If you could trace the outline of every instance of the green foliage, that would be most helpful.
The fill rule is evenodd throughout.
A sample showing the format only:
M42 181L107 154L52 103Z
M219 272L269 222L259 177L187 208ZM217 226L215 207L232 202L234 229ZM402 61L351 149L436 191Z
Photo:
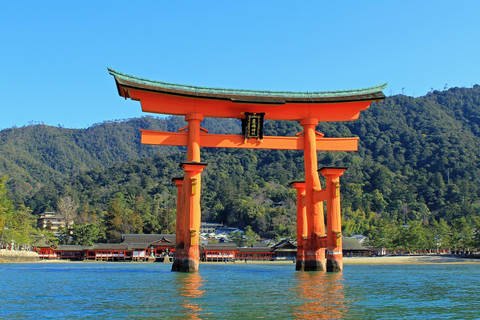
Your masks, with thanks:
M260 240L260 237L254 232L250 226L247 226L245 229L245 234L244 239L245 237L246 246L249 247Z
M318 152L319 167L332 165L349 167L341 179L343 228L346 235L361 234L368 236L372 244L390 248L426 248L478 246L478 230L480 211L480 86L471 89L454 88L441 92L436 91L419 98L397 95L373 104L354 122L320 123L317 129L328 137L359 136L359 152ZM94 223L105 226L107 236L117 238L123 233L175 232L176 190L170 179L184 174L178 166L185 158L184 148L141 145L138 129L175 131L186 124L181 117L145 118L108 122L77 130L50 127L40 124L0 131L0 174L7 173L12 177L8 182L8 195L15 203L5 204L0 195L0 214L4 217L14 217L13 212L24 203L36 213L52 210L61 198L68 196L88 212L89 219L95 218ZM250 225L253 232L274 237L294 237L296 232L295 192L288 183L305 177L302 151L213 149L202 148L202 161L209 163L202 176L202 216L203 221L222 222L242 228ZM265 135L291 136L303 130L297 121L265 121ZM201 125L215 133L241 133L238 120L207 118Z
M17 208L15 208L7 196L6 183L8 179L7 175L0 178L0 243L5 243L10 244L12 239L16 245L24 245L33 244L35 236L39 232L36 228L36 220L29 209L22 205Z
M70 232L72 240L71 244L76 244L86 246L92 245L99 239L105 237L105 233L103 229L99 224L94 223L82 224L84 225L76 224L70 228Z
M140 118L115 120L93 125L86 129L70 129L48 126L41 123L34 123L20 128L16 127L0 131L0 176L7 173L10 177L9 190L14 196L15 202L22 203L39 190L44 184L59 183L64 179L92 169L103 170L121 162L153 156L160 152L164 154L179 152L180 148L176 147L164 147L160 149L154 146L140 144L141 129L168 131L174 131L186 125L182 117L170 117L165 119L149 116ZM211 119L207 118L201 125L214 133L241 133L239 123L225 119ZM52 210L55 202L42 204L47 208L42 210Z
M47 229L40 231L39 230L36 241L35 240L33 244L41 244L54 245L59 244L60 241L59 240L52 230Z
M143 233L143 221L140 212L132 209L132 202L135 206L135 199L126 199L122 193L118 191L109 202L105 219L106 232L109 239L120 240L123 233Z
M244 235L238 230L235 231L230 233L230 241L236 244L237 247L243 247L245 243Z
M233 232L230 233L230 238L232 242L233 242L239 247L247 246L248 247L252 246L252 244L257 242L261 239L260 238L258 234L254 232L250 226L246 226L245 228L245 232L244 234L241 232L237 230Z

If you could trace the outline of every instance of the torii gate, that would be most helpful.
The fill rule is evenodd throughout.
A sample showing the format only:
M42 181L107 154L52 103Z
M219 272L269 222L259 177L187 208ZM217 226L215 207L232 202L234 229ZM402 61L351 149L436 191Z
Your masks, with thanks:
M319 170L326 179L326 188L322 190L317 168L317 151L358 151L358 137L346 138L326 138L314 129L320 121L349 121L358 119L360 112L366 110L371 103L386 98L382 91L387 84L364 89L323 92L291 92L221 89L181 85L139 78L108 69L115 79L119 95L140 102L144 112L184 116L188 126L180 129L179 133L142 130L141 144L187 146L187 160L180 164L185 173L184 177L173 179L177 187L176 251L172 271L192 272L198 271L199 259L199 230L201 221L200 200L201 173L207 164L201 162L200 147L304 150L305 181L291 183L297 191L297 255L296 270L313 271L343 271L342 252L339 179L346 167L327 167ZM229 135L211 134L199 125L205 117L242 119L244 135ZM297 120L305 129L294 137L284 137L262 136L263 119L276 120ZM327 231L324 223L323 201L327 201ZM325 262L325 248L327 253Z

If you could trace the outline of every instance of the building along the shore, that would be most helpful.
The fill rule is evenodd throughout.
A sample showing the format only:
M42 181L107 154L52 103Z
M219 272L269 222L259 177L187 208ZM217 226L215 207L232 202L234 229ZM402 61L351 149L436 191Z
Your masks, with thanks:
M54 245L43 242L37 244L35 249L41 259L87 260L100 261L164 261L172 258L175 253L175 242L176 236L171 234L124 234L121 243L98 243L91 246L69 245ZM286 260L294 260L296 256L296 244L289 240L283 240L271 247L263 243L256 243L249 247L238 247L233 243L209 243L200 245L200 253L201 261L218 262L238 260L261 260L265 261ZM345 257L356 256L369 256L369 249L361 245L356 238L347 238L343 237L343 253Z

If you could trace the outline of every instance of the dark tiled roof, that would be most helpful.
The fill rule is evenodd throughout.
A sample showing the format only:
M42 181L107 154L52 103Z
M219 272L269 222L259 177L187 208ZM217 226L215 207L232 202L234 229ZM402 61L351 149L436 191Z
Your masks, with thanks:
M215 250L219 251L226 250L237 250L237 245L236 247L235 243L211 243L213 244L204 245L202 246L203 250Z
M264 242L256 242L258 243L254 243L253 242L252 247L259 248L268 247L268 245Z
M48 247L52 247L54 246L47 238L43 236L38 236L34 241L34 246L37 247L44 247L42 248Z
M269 247L242 247L237 250L241 253L246 253L251 252L258 253L269 252L273 252L273 249Z
M128 244L128 248L129 250L142 249L147 249L151 246L150 245L149 243L131 243L133 244Z
M310 92L276 91L256 90L229 89L204 87L178 84L156 81L138 77L122 73L109 68L108 71L115 78L120 95L122 96L120 86L162 93L178 95L198 98L228 100L235 102L239 102L268 104L303 103L342 102L351 101L374 100L384 99L385 97L382 90L386 88L386 83L378 86L360 89L338 91Z
M277 250L290 250L295 249L296 251L297 246L293 244L290 240L284 239L286 240L283 240L273 246L272 249Z
M82 251L87 248L88 248L87 246L75 245L59 245L55 247L54 250L59 251Z
M353 251L368 251L368 248L365 247L360 244L357 238L345 237L342 238L343 250L346 251L344 250Z
M122 244L126 244L130 245L135 244L147 244L149 245L158 242L162 242L175 244L176 238L176 236L171 234L124 234L123 236L123 240Z
M120 243L101 243L91 246L69 245L62 245L54 246L55 251L73 251L96 250L123 250L148 249L151 245L156 243L174 246L175 244L175 235L159 234L130 234L125 235L124 242ZM216 250L220 251L233 250L237 250L242 253L245 252L260 252L283 251L296 251L296 246L288 240L283 240L271 248L261 243L254 244L252 247L243 247L239 248L233 243L214 243L201 246L203 250ZM352 251L368 251L369 249L361 245L357 238L345 237L342 238L343 246L343 250Z
M105 243L100 243L102 244L95 244L95 245L88 248L90 250L128 250L128 245L124 244Z

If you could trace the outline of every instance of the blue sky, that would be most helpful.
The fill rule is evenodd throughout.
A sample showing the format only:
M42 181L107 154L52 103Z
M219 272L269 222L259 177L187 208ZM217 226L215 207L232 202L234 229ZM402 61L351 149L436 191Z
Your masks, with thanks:
M0 87L2 91L0 129L37 122L70 128L83 128L102 121L143 116L140 103L118 97L113 77L108 74L107 67L129 74L150 79L190 85L244 89L306 91L344 90L374 86L388 81L385 95L404 93L415 97L424 95L432 89L441 90L445 87L469 87L480 82L480 1L435 1L132 1L3 1L0 11Z

